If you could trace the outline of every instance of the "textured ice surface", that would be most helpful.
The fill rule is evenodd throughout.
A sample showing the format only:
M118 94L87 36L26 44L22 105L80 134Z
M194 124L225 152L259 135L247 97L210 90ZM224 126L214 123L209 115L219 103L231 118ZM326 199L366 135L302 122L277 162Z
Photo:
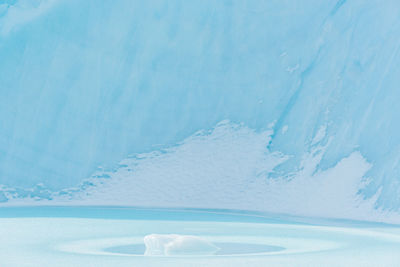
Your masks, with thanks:
M166 235L164 234L152 234L144 237L144 241L146 248L145 255L147 256L166 255L164 256L183 255L212 255L218 251L218 247L200 237L171 234Z
M394 221L399 222L400 192L400 156L399 125L400 39L399 6L396 0L380 1L255 1L136 1L22 0L7 0L0 3L0 167L0 201L8 204L53 202L98 204L251 208L308 215Z
M119 162L119 168L108 172L100 171L76 188L67 189L61 192L50 194L52 200L39 202L34 199L13 200L7 205L28 204L63 205L71 203L85 205L114 205L215 208L243 209L302 215L399 222L400 217L396 213L384 212L374 209L374 199L366 200L357 193L365 184L363 177L371 166L358 152L354 152L331 168L323 171L316 169L327 146L319 145L315 138L313 150L305 155L299 170L282 177L267 178L275 174L275 168L290 159L289 155L268 151L267 146L273 131L256 132L246 127L226 122L222 122L210 132L200 132L169 149L136 155Z

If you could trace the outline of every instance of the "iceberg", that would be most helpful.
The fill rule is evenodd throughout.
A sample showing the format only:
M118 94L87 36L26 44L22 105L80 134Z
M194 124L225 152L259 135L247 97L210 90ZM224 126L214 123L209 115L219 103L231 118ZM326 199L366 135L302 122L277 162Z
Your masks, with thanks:
M169 234L165 235L157 234L151 234L144 237L144 242L146 247L145 256L158 256L162 255L167 256L190 255L212 255L220 249L218 247L200 237L184 235Z
M5 0L0 3L0 205L53 204L92 204L142 206L184 206L211 208L240 208L318 216L400 222L400 152L399 123L400 44L399 6L396 1L363 0L293 1L152 1L40 0ZM162 196L158 202L152 195ZM210 200L203 199L206 191Z

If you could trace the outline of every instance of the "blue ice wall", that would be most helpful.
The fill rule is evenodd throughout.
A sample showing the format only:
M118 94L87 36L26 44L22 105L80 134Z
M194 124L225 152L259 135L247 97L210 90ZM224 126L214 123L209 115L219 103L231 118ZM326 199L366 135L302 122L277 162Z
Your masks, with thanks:
M397 0L378 1L346 0L332 1L202 1L62 0L11 1L0 2L0 184L12 187L32 187L40 182L55 190L74 185L91 174L100 166L109 168L128 155L170 146L201 129L208 129L225 119L262 131L272 122L274 132L268 149L294 156L276 169L276 175L284 175L298 168L302 155L310 149L312 138L322 126L326 128L325 142L332 138L318 168L327 169L357 149L373 166L368 175L372 182L361 193L368 198L381 190L377 204L388 209L398 209L400 205L400 137L399 133L400 95L400 5Z

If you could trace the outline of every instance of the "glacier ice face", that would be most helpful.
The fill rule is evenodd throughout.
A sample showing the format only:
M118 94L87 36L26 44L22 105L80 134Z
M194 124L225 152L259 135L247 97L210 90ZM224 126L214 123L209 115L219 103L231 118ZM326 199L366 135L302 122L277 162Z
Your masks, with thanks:
M212 186L217 189L211 199L219 201L205 204L222 207L240 205L228 196L230 192L257 196L242 207L259 200L259 208L292 212L311 208L311 213L349 217L354 208L339 210L340 205L356 207L370 206L363 213L375 208L398 212L400 205L400 148L398 116L400 92L397 87L400 81L399 53L400 41L399 6L395 0L381 1L267 1L117 1L39 0L33 1L9 0L0 4L0 168L1 200L24 198L34 199L51 199L63 196L74 200L96 195L92 200L114 203L145 204L153 201L145 195L167 180L161 180L154 173L165 173L164 179L176 179L177 183L164 193L173 205L181 203L204 203L202 198L192 199L177 189L185 189L197 196ZM205 138L208 151L181 144L189 144L199 130L208 131L225 119L242 128L222 134L214 140ZM119 198L113 194L125 184L126 190L147 189L142 198ZM189 165L198 179L180 167L187 163L178 156L191 154L193 158ZM319 201L336 208L328 211L314 203ZM231 151L228 140L235 140L234 145ZM128 155L145 156L144 161ZM125 159L135 165L124 164ZM207 156L215 161L203 160ZM180 176L172 174L177 169ZM80 184L78 188L66 189ZM224 149L217 144L226 144Z

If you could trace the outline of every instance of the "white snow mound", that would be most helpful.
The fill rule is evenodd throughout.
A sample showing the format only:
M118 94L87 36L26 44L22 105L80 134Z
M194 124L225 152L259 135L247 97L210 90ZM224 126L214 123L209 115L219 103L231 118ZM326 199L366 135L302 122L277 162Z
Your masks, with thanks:
M144 237L144 242L146 247L145 256L157 256L165 255L163 256L184 255L212 255L220 249L213 244L201 238L194 236L181 235L173 234L151 234Z

